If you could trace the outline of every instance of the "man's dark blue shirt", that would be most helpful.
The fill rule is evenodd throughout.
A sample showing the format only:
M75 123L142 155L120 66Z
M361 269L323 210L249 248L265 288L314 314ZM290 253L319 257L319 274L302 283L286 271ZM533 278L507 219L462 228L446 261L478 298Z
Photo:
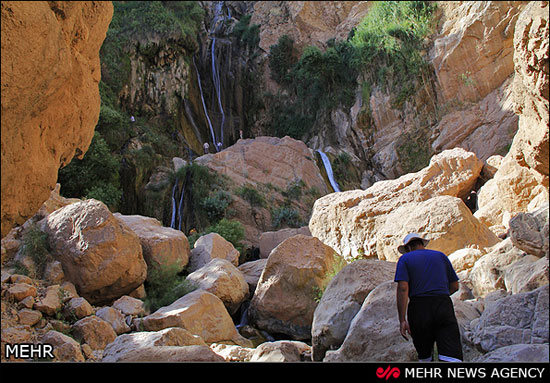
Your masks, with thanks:
M427 249L421 249L412 251L401 256L398 261L396 268L395 278L395 282L402 281L407 281L409 284L409 297L420 296L432 296L449 295L449 283L459 279L453 268L451 263L445 254L441 252Z

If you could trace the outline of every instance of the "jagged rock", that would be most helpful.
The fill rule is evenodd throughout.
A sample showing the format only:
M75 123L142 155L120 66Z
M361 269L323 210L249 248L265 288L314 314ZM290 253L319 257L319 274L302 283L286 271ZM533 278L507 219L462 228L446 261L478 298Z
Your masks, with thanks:
M397 315L397 307L395 296L397 283L388 281L375 288L367 297L351 323L345 339L340 348L334 351L327 351L324 362L336 362L395 361L409 361L417 359L417 355L413 345L402 338L399 332L399 321Z
M250 362L298 362L307 360L311 360L311 346L299 341L291 341L284 340L280 341L270 342L263 343L256 348L250 359Z
M481 250L474 248L465 248L463 249L459 249L448 255L449 260L453 266L454 270L458 273L462 271L471 269L474 265L477 260L482 257L483 253Z
M167 227L163 227L160 221L154 218L147 217L136 215L123 215L115 212L114 216L126 224L130 229L136 233L140 240L143 252L143 256L147 264L149 269L163 267L173 267L179 272L186 266L189 260L190 250L187 238L183 232Z
M267 263L267 259L260 259L255 261L246 262L240 265L239 265L238 269L242 272L247 283L249 287L249 291L252 296L256 288L261 275Z
M48 234L48 241L54 257L62 263L67 279L74 283L80 294L92 303L98 303L110 301L130 292L144 282L146 276L147 266L143 258L140 241L136 234L126 225L114 217L105 204L93 199L74 203L53 212L43 221L42 230Z
M218 297L204 290L196 290L180 298L168 306L163 307L151 314L143 318L142 322L143 328L147 331L156 331L170 327L181 327L193 334L201 337L204 341L209 343L226 341L245 346L250 346L249 342L238 334L234 324L223 303Z
M421 233L426 238L431 240L427 247L431 249L435 249L449 255L457 250L470 246L482 248L493 246L500 241L496 235L474 217L461 199L451 196L436 196L425 201L417 203L409 203L398 207L387 215L384 225L379 229L376 250L379 258L393 261L397 261L400 255L397 249L406 235L412 232Z
M54 330L50 330L40 338L43 343L51 344L53 347L53 352L56 361L69 362L84 362L85 360L81 350L80 344L72 338L64 334Z
M62 264L58 261L52 261L47 264L44 270L44 279L53 284L61 284L63 281L65 276L63 271Z
M510 227L510 236L514 245L529 254L539 257L548 257L549 251L549 206L547 205L531 213L520 213L512 218L509 223Z
M506 267L521 259L524 253L519 249L514 246L509 238L496 245L486 254L476 261L469 275L469 279L471 283L472 289L475 296L484 297L489 293L499 289L505 289L504 275L504 271Z
M495 350L499 348L516 344L534 344L549 343L549 331L548 327L549 315L549 284L530 292L514 294L486 304L485 309L473 329L474 342L482 351L487 352Z
M68 164L74 156L81 158L89 147L99 115L100 99L98 86L100 79L99 50L104 40L113 12L112 3L59 3L37 2L32 4L14 1L2 3L2 109L1 161L2 165L1 237L5 236L15 224L21 224L33 215L47 199L56 184L59 168Z
M498 348L479 357L472 361L478 363L493 362L534 362L547 363L549 359L549 348L548 344L515 344L513 345Z
M64 308L65 312L67 316L73 316L78 319L81 319L94 313L94 309L84 298L80 297L76 297L69 300L66 304Z
M120 362L143 361L163 361L160 357L164 355L175 355L171 357L175 357L185 355L190 356L188 351L183 353L175 352L173 348L168 352L164 352L157 350L161 348L173 346L181 347L194 345L207 347L205 343L199 336L191 334L185 329L176 327L172 327L154 332L137 332L118 336L114 341L105 347L102 360L104 362ZM201 360L202 357L197 359Z
M230 345L213 343L209 346L216 354L221 356L225 361L240 362L249 362L255 350L254 348L243 347L236 345Z
M531 291L550 283L549 278L549 265L547 257L540 258L530 255L526 255L521 259L504 268L503 273L504 282L506 290L512 292L513 294Z
M292 338L298 340L310 338L314 311L317 305L315 299L315 291L324 286L328 273L332 271L337 255L332 248L324 244L316 238L302 235L296 235L286 240L274 249L268 259L249 307L249 321L260 329L270 332L286 334Z
M107 322L97 316L93 315L79 320L72 326L72 329L75 339L87 344L94 350L103 350L107 345L115 340L117 336L112 326Z
M229 241L225 240L222 236L217 233L210 233L200 237L195 243L194 248L191 252L188 269L191 273L201 268L215 258L219 258L226 259L234 265L238 267L239 253Z
M378 253L377 243L380 238L379 233L385 223L387 216L398 207L412 202L419 203L437 196L446 195L464 198L473 187L484 164L475 155L459 148L442 152L431 159L429 166L416 173L407 174L395 180L379 181L365 191L357 190L330 194L319 199L315 203L309 225L312 234L347 258L362 256L384 258L383 254Z
M20 310L17 314L18 315L19 323L22 325L27 325L32 326L39 322L42 318L43 317L41 312L36 310L24 309Z
M119 335L131 331L131 329L125 321L124 315L118 310L112 307L107 306L97 310L95 314L99 317L107 322L112 326L118 336Z
M287 228L272 232L265 232L260 235L259 243L260 253L260 258L268 258L272 250L286 239L298 234L307 235L312 235L308 227L305 226L300 228Z
M7 291L7 296L12 298L18 301L20 301L30 296L36 297L37 293L36 287L26 283L14 283Z
M199 288L209 292L215 295L222 300L228 311L232 315L237 311L241 304L248 297L249 287L241 271L235 267L232 263L225 259L217 258L213 258L209 263L187 276L186 280Z
M144 302L139 299L128 296L123 296L113 302L112 307L118 310L124 314L127 315L137 316L146 314L144 306Z
M48 316L54 316L62 307L63 302L62 299L63 295L61 291L59 285L51 285L46 288L44 295L35 302L34 307L37 310Z
M357 260L346 266L333 278L327 286L319 303L314 313L312 328L312 354L313 360L320 361L324 358L326 350L339 348L345 338L352 320L360 309L366 296L381 283L392 280L395 272L395 263L377 260Z

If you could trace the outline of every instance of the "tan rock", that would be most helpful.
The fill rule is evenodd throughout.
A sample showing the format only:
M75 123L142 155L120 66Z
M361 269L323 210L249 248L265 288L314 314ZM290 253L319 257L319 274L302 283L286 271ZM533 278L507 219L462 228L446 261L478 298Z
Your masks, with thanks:
M147 331L156 331L170 327L181 327L188 331L192 334L200 336L204 341L210 343L215 342L228 341L245 346L249 346L248 342L238 334L232 320L227 311L222 301L214 295L204 290L196 290L177 300L170 305L161 308L155 312L145 317L142 322L143 328Z
M311 346L299 341L291 341L284 340L280 341L270 342L263 343L256 348L250 359L250 362L299 362L307 360L311 360Z
M453 266L454 270L458 273L462 271L471 269L474 265L477 260L484 254L480 249L472 248L465 248L463 249L459 249L448 255L449 260Z
M214 343L209 346L213 351L213 352L222 357L225 361L238 362L249 362L252 356L255 351L255 348L242 347L237 345L231 345Z
M225 259L232 263L233 265L238 266L239 256L239 252L234 248L232 244L217 233L210 233L199 238L195 243L194 248L191 252L189 263L188 270L192 272L197 270L209 263L211 259L218 258Z
M43 222L42 228L48 235L48 240L54 257L62 263L67 279L75 284L81 296L85 297L90 303L100 303L115 299L130 292L143 283L145 279L147 266L143 259L141 245L138 237L128 226L116 219L102 202L91 199L63 207L49 215Z
M8 297L11 297L16 300L20 301L30 296L35 297L37 294L37 289L33 286L29 284L25 283L16 283L9 288L8 287L7 293Z
M540 257L546 256L548 259L549 249L549 204L531 213L520 213L512 218L509 223L510 227L510 237L514 245L527 253Z
M87 302L85 298L77 297L78 298L73 298L69 300L66 304L64 308L65 312L70 316L74 316L77 320L94 314L94 310L92 306Z
M84 362L85 360L81 350L80 344L72 338L55 330L51 330L41 337L41 341L44 343L50 344L54 347L53 352L56 361L69 362Z
M97 310L95 314L102 319L111 324L111 325L117 334L118 335L131 331L131 329L125 321L124 315L118 310L112 307L107 306Z
M39 298L34 304L34 308L39 311L46 315L50 316L54 316L62 307L62 303L63 294L61 290L59 285L53 285L47 287L44 293L43 297Z
M187 264L189 260L190 250L188 240L184 233L178 230L162 226L161 222L154 218L147 217L136 215L123 215L115 212L114 216L126 224L132 230L136 233L140 240L143 252L143 256L149 268L160 267L175 267L179 273Z
M158 358L156 348L175 346L179 347L195 345L202 346L206 346L205 342L198 336L193 334L182 328L172 327L154 332L137 332L118 336L113 342L106 346L103 355L102 362L109 362L149 361L162 360Z
M545 257L541 258L531 255L526 255L521 259L503 268L503 277L506 290L511 292L513 294L528 292L550 283L549 278L549 267L548 258Z
M519 13L524 6L521 2L477 2L441 3L444 22L438 35L435 39L430 55L444 101L454 100L475 102L484 97L503 83L514 71L513 29Z
M122 296L113 303L111 306L126 315L130 315L135 316L145 315L144 303L142 300L128 296Z
M305 226L300 228L287 228L272 232L265 232L260 235L259 243L260 251L260 258L268 258L272 250L286 239L298 234L307 235L311 235L309 227Z
M44 279L53 284L59 284L63 282L65 276L63 271L62 264L58 261L52 261L47 264L44 270Z
M94 315L78 320L72 327L73 333L76 339L82 343L86 343L94 350L103 350L107 345L115 340L117 336L114 330L110 324L102 319Z
M249 308L249 321L257 327L266 331L286 334L292 338L297 340L310 338L313 316L317 303L314 298L316 290L326 286L327 274L332 271L337 255L331 247L325 245L316 238L302 235L296 235L284 241L272 251L260 279Z
M113 12L112 3L59 3L37 2L32 4L19 2L2 2L2 9L2 119L2 203L2 238L17 224L21 224L38 210L55 186L59 167L67 165L74 156L82 157L90 144L99 115L100 101L98 86L100 79L99 50L105 37Z
M25 309L18 311L19 324L23 325L27 325L32 326L39 322L42 318L42 314L40 311Z
M246 262L240 265L239 265L238 269L243 273L245 280L249 287L249 292L253 293L257 286L258 282L267 262L267 259L261 259L254 261Z
M364 301L360 310L353 319L342 346L334 351L327 351L324 362L348 362L383 361L387 362L394 361L407 361L416 360L417 355L413 345L402 338L399 332L399 321L397 315L397 307L395 297L397 283L388 281L374 288Z
M378 253L377 243L381 237L379 233L385 223L387 216L399 206L412 202L418 203L442 195L464 198L473 187L484 164L475 155L460 148L455 148L441 153L431 158L429 166L416 173L407 174L394 180L379 181L366 190L357 190L330 194L319 199L315 203L309 225L312 234L347 258L353 258L361 256L382 258L386 255Z
M209 263L187 276L186 280L199 288L209 292L221 299L230 314L234 314L248 295L249 287L241 271L226 259L214 258Z
M393 280L396 263L370 259L372 260L357 260L344 267L328 284L314 313L312 328L312 356L315 361L323 360L326 350L340 347L345 338L351 322L359 310L368 294L379 285L389 280Z
M392 261L397 261L400 255L397 251L397 247L402 244L403 239L408 233L417 232L431 241L426 248L440 251L448 255L457 250L474 246L480 249L492 246L500 241L496 235L474 217L461 199L450 196L437 196L422 202L405 204L399 207L386 216L386 221L378 233L377 248L377 253L380 258Z

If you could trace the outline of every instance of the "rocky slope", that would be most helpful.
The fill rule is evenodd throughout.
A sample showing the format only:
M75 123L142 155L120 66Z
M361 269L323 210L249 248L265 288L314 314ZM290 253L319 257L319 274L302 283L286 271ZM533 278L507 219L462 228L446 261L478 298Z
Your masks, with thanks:
M64 2L31 4L16 2L3 2L1 10L2 18L2 179L2 238L6 235L13 226L20 225L34 214L55 187L59 167L67 165L74 156L82 157L90 144L99 115L100 101L98 86L100 79L99 50L104 39L113 13L111 2L68 3Z

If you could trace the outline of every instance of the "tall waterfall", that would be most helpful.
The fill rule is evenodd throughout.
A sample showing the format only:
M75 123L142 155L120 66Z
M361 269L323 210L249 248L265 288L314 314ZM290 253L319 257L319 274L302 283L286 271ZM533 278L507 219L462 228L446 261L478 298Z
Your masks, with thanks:
M193 63L196 71L199 88L201 98L204 111L208 124L211 133L212 141L215 147L217 142L213 128L211 121L209 117L204 97L201 83L200 74L196 65L195 61L195 57L193 55Z
M325 153L320 150L316 150L320 155L324 166L326 170L327 176L332 187L335 192L339 192L341 191L338 184L337 183L334 179L333 171L329 160Z

